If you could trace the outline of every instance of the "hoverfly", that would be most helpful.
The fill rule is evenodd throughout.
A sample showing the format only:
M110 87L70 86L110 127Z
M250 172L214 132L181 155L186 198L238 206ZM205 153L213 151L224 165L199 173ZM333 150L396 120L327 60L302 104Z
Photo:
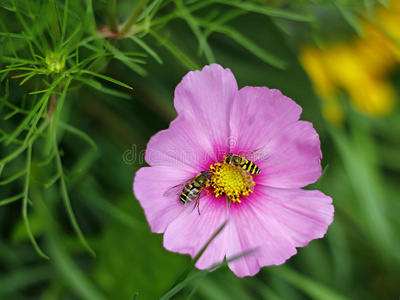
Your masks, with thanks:
M199 211L199 200L203 191L207 187L211 180L211 173L208 171L203 171L193 178L183 183L170 188L164 193L164 197L170 197L180 195L180 202L184 204L188 204L194 201L196 206L197 206ZM200 210L199 213L200 215Z
M247 153L243 155L236 155L232 153L227 154L229 155L224 156L224 160L226 163L234 165L247 172L254 175L255 174L260 174L260 170L258 166L253 162L266 157L269 153L269 148L265 147L263 147Z

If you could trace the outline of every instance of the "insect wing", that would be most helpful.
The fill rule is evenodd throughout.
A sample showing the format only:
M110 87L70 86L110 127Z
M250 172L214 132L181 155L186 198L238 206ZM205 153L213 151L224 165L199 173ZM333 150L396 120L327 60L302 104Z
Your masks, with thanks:
M193 211L196 207L197 206L199 210L199 201L202 196L203 196L204 187L200 188L198 195L193 199L194 200L189 202L189 201L184 204L185 208L184 207L185 212L187 215L193 212ZM199 213L200 215L200 210Z
M247 188L253 191L254 189L255 184L253 179L251 175L251 174L244 170L239 167L238 168L238 169L242 176L245 180L247 184Z
M184 188L187 184L193 180L194 179L192 179L177 185L169 189L164 193L164 197L171 197L176 196L181 194Z
M244 156L246 159L251 161L254 162L258 160L265 160L270 154L270 149L266 147L261 147L263 148L260 148L250 152L244 154Z

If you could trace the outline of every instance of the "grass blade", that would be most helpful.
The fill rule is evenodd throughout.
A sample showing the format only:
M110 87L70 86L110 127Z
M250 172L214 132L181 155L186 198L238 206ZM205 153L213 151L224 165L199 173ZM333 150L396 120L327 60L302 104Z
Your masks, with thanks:
M120 92L116 90L104 87L101 83L93 79L87 78L83 78L77 77L76 80L80 81L105 94L117 97L124 99L131 99L131 97L130 95L126 93Z
M314 183L309 186L308 189L313 190L317 190L319 187L322 181L322 180L326 174L329 168L329 164L328 163L322 171L320 178Z
M198 70L202 68L194 62L179 49L169 41L163 38L158 34L154 31L150 31L149 33L163 46L165 46L168 51L172 54L180 61L190 70Z
M26 179L25 183L23 200L22 207L22 216L24 220L28 235L37 253L42 257L46 259L49 259L49 257L43 253L36 241L36 240L31 231L27 212L28 198L29 188L30 176L31 166L32 144L29 144L27 152L26 173Z
M55 140L54 142L54 146L56 151L56 166L58 171L61 175L60 180L61 195L69 218L72 225L78 237L82 244L94 258L96 255L94 251L90 246L86 240L83 234L75 217L74 213L72 209L70 200L67 187L64 176L65 176L63 169L60 155L58 151L57 150L57 145Z
M8 184L21 177L25 174L27 170L25 169L12 176L2 181L0 181L0 185L4 185Z
M195 265L198 260L204 252L208 246L218 235L225 227L228 221L226 220L217 230L208 241L195 257L188 265L184 271L181 275L172 286L169 290L170 291L174 290L174 288L184 281L188 274L191 272ZM161 300L162 299L164 299L162 296ZM165 298L165 299L169 299L170 298Z
M60 240L55 233L49 234L48 242L49 250L53 259L55 267L64 277L69 286L79 295L80 299L95 300L102 300L107 299L98 289L87 277L85 273L79 268L63 246L62 245Z
M286 62L275 56L267 52L263 49L231 27L225 26L218 26L213 29L216 31L224 34L228 36L252 53L258 57L265 62L271 65L280 69L285 69L287 65Z
M68 78L68 79L63 89L61 96L58 101L56 96L55 94L52 98L50 103L50 107L56 105L56 107L51 119L49 130L49 135L47 143L44 148L44 154L45 152L48 156L49 155L52 148L52 141L56 139L56 135L58 124L58 123L61 113L68 90L70 84L73 79L74 78ZM49 116L51 113L53 112L49 112Z
M128 85L110 77L94 72L87 70L82 70L81 73L88 74L108 81L124 87L129 89L133 89L132 87L128 86Z
M200 271L194 275L188 278L187 278L172 288L165 294L159 299L162 300L166 300L170 299L181 290L191 282L205 276L217 268L228 265L228 263L253 253L253 250L251 250L238 255L233 257L227 260L221 264L216 264L211 267L208 269Z
M360 217L354 221L358 222L360 230L361 230L374 241L377 253L382 255L380 258L389 265L393 265L393 259L389 260L386 254L396 255L391 251L387 252L387 249L392 249L394 241L396 241L396 237L393 233L393 231L385 216L382 203L385 199L385 192L379 183L380 180L378 171L375 168L374 163L367 158L359 155L354 155L354 151L361 151L359 146L342 132L332 126L327 126L328 130L335 144L343 162L350 183L356 194L357 205L360 210ZM364 143L361 147L368 149L369 145ZM364 133L357 132L361 137ZM355 127L351 128L355 131Z
M0 206L3 206L16 201L24 197L24 192L21 193L5 199L2 199L0 202Z
M206 58L208 63L211 64L215 62L215 58L210 46L208 43L206 38L201 31L196 21L184 5L181 0L175 0L176 5L178 8L183 17L186 21L199 43L199 55L204 51Z
M151 48L142 40L136 37L137 36L133 36L129 38L133 41L145 51L156 60L159 64L163 64L163 62L162 60L156 52Z
M148 74L148 72L143 68L136 64L131 58L127 57L124 53L120 51L116 48L111 45L109 45L108 48L109 51L113 54L115 58L119 60L123 63L133 71L137 73L142 76L147 76Z
M361 22L358 19L350 9L341 4L337 2L334 3L342 15L343 17L347 22L354 30L358 35L362 37L364 36L363 31L359 24Z
M283 266L276 267L272 266L268 268L269 272L280 277L305 293L312 298L317 300L321 299L328 300L347 300L348 298L331 289L326 286L307 277L301 274L296 272L288 267Z
M273 17L278 17L296 21L310 22L313 20L311 16L302 15L297 13L291 12L286 10L269 7L267 5L261 6L251 2L242 2L227 0L217 0L216 2L236 7L246 11L262 14Z
M97 146L93 139L90 138L87 134L80 130L68 124L61 121L59 121L59 126L64 129L73 134L83 139L84 140L95 149L97 150Z

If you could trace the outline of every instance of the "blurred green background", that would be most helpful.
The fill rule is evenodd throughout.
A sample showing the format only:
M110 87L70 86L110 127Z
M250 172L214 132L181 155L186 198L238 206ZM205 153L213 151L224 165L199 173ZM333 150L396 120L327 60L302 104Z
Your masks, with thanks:
M324 175L311 189L319 189L334 199L335 219L324 238L312 242L281 266L264 267L256 277L238 278L225 266L210 273L193 270L173 299L398 299L400 291L400 112L397 104L400 91L400 35L400 7L397 1L301 1L268 0L252 1L75 1L2 1L0 5L1 47L0 162L0 299L132 299L138 292L137 299L158 299L168 291L190 262L190 257L166 251L162 245L162 235L151 233L141 208L131 191L134 173L144 165L143 152L150 137L160 130L165 129L176 115L173 105L173 90L187 72L213 62L231 69L240 86L265 86L278 89L303 107L302 119L313 123L321 139Z

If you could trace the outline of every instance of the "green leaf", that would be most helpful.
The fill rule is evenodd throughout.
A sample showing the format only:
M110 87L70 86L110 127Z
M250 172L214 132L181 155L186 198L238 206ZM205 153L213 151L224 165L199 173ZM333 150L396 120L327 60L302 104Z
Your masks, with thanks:
M286 10L269 7L266 5L260 5L250 2L242 2L227 0L216 0L216 2L236 7L242 9L246 11L262 14L273 17L278 17L287 19L297 21L311 22L313 19L311 15L303 15Z
M92 63L93 64L88 67L89 69L98 59L103 58L109 56L109 57L113 55L110 53L100 52L104 50L93 47L92 48L96 50L93 50L95 53L90 56L82 61L78 63L74 66L68 71L69 74L73 74L78 72L85 68L89 63ZM87 46L88 45L84 46L90 49L91 47L87 47Z
M0 185L5 185L10 183L16 180L21 177L25 174L26 174L27 170L25 169L21 171L6 179L2 181L0 181Z
M374 164L371 160L374 155L371 157L360 155L354 155L354 153L360 153L365 154L374 142L367 140L372 138L364 132L358 130L354 127L350 128L354 131L354 135L351 139L343 132L332 126L327 126L328 130L343 161L344 166L349 179L349 182L353 188L356 195L355 200L359 211L359 215L355 221L364 234L371 237L378 253L382 255L383 262L391 255L395 255L392 251L388 252L387 249L392 249L392 245L395 235L385 216L384 206L380 203L385 200L385 191L380 183L379 172Z
M24 151L28 148L28 145L32 144L37 138L41 132L42 133L44 131L49 123L48 122L44 122L41 125L38 130L38 134L31 137L29 141L25 144L24 144L12 152L12 153L0 160L0 166L8 163L13 160L17 157Z
M139 16L137 20L137 22L139 22L146 18L152 19L160 7L163 2L165 3L167 1L158 0L154 0L148 7L144 9L144 10Z
M29 75L24 78L20 83L20 85L22 85L31 78L36 75L37 75L36 73L32 72L33 73L29 73Z
M22 213L23 219L25 223L26 229L30 239L37 253L42 257L46 259L49 259L49 257L43 253L36 241L35 237L32 233L29 222L27 211L28 200L29 186L30 178L31 164L32 144L29 144L27 152L27 157L26 168L27 170L26 175L25 186L23 194Z
M58 172L47 181L45 182L41 182L41 183L46 189L53 185L61 178L62 174Z
M78 39L82 34L82 23L78 23L74 31L63 44L62 47L64 50L66 54L68 54L77 49L83 45L79 44L77 46L76 42Z
M48 31L53 40L55 46L59 45L61 41L61 33L55 6L54 0L50 0L47 4L46 11L47 22L48 27Z
M194 275L184 280L176 285L160 298L160 300L166 300L170 299L176 294L190 283L195 280L200 279L208 274L212 271L222 266L226 266L228 263L238 259L246 256L254 252L253 250L242 253L242 254L235 256L221 264L216 264L211 267L208 269L201 271L198 272Z
M81 73L88 74L108 81L124 87L129 89L133 89L132 87L128 86L128 85L110 77L94 72L86 70L82 70Z
M83 139L84 140L96 150L97 150L97 146L96 144L87 134L80 130L68 124L61 121L59 121L59 126L72 134L73 134Z
M359 24L361 22L360 21L349 8L337 2L334 2L336 6L342 15L343 17L348 23L355 31L359 36L363 37L364 35L363 31Z
M45 93L36 105L31 111L19 125L15 131L11 134L10 134L6 144L10 144L27 126L30 121L34 118L33 124L32 124L30 129L25 139L25 143L29 143L28 142L32 135L34 130L36 130L36 125L43 116L44 109L47 107L47 103L53 90L62 79L61 75L54 81L49 89L47 89ZM34 117L36 113L36 117Z
M80 299L95 300L100 300L107 299L95 285L90 281L86 275L76 264L74 260L68 253L61 243L60 237L53 232L53 233L49 235L48 243L54 267L64 278L66 283L73 289Z
M378 2L386 8L389 8L389 5L387 0L377 0Z
M208 246L218 235L225 227L227 223L227 221L225 221L217 230L211 237L199 252L188 265L185 270L182 274L173 285L170 289L161 299L169 299L170 296L165 295L169 295L171 291L175 291L177 286L180 286L190 272L193 270L194 266L198 260L204 252Z
M142 76L147 76L148 74L148 72L143 68L137 65L132 59L132 58L127 57L124 53L120 51L116 48L111 45L109 45L108 48L109 51L113 54L115 58L119 60L132 70Z
M194 62L179 49L169 41L163 38L158 34L154 31L151 30L149 33L163 46L165 46L168 51L172 54L180 61L190 70L202 69L201 68L201 67Z
M97 257L94 251L90 246L86 240L83 234L75 217L71 204L66 183L65 181L63 169L60 155L57 150L56 155L56 164L58 172L61 174L60 178L60 182L61 194L69 219L78 237L82 244L88 251L93 257ZM57 148L57 145L55 140L54 143L54 147Z
M18 19L23 26L26 33L30 41L31 40L32 41L42 54L43 55L47 54L46 53L46 52L42 46L37 40L35 34L33 34L33 33L30 26L27 24L24 18L21 14L16 4L16 0L11 0L11 2L12 2Z
M53 147L52 146L53 141L56 140L56 135L57 131L58 123L64 103L68 90L70 84L73 79L74 78L68 78L63 89L61 96L57 102L57 98L55 96L52 100L50 100L54 102L49 104L52 105L56 105L55 111L51 117L51 120L49 130L49 136L47 140L46 144L44 148L44 153L48 155Z
M143 40L136 37L137 36L133 36L129 38L133 41L144 50L151 56L160 64L163 64L163 62L162 60L156 52L146 44Z
M95 206L106 214L123 224L130 227L135 230L148 230L145 224L137 220L130 215L113 204L109 200L104 199L101 195L97 194L95 195L85 195L85 197L91 204ZM93 187L92 185L87 187ZM96 190L95 188L91 190Z
M50 99L50 94L53 90L55 87L54 85L54 88L50 88L48 92L42 97L47 99L45 100L43 104L33 121L27 135L25 139L25 142L26 144L29 139L37 129L36 125L38 124L39 120L43 117L45 109L47 108L47 104ZM43 121L46 122L47 122L47 120Z
M63 42L65 38L66 30L68 21L69 5L69 0L65 0L64 7L64 13L62 21L61 34L61 39L60 43L64 43ZM80 24L79 23L77 27L79 27Z
M284 266L280 266L276 267L272 266L267 269L271 274L278 276L305 293L308 296L312 298L317 300L321 299L328 300L347 300L348 298L320 283L299 273L288 267Z
M9 80L7 80L5 86L5 94L2 98L1 96L0 103L0 113L7 102L9 95ZM1 93L1 88L2 86L0 83L0 91Z
M8 62L20 63L23 64L36 65L41 64L37 62L37 61L20 58L17 58L5 56L3 56L3 59Z
M8 198L0 200L0 206L6 205L10 203L14 202L23 198L24 196L24 192L21 193Z
M53 270L50 264L42 266L42 265L35 264L34 266L25 266L13 269L13 272L2 274L0 277L0 297L10 299L10 295L20 295L19 293L23 290L29 289L30 287L34 287L42 284L46 284L54 275L52 271ZM18 298L20 296L15 296Z
M31 111L13 132L9 136L6 145L10 144L15 138L17 138L20 133L27 127L28 123L29 123L40 108L46 105L43 103L47 103L49 96L48 94L45 94Z
M230 27L226 26L216 26L211 29L221 33L222 33L228 36L252 53L258 57L265 62L271 65L280 69L285 69L287 66L286 62L279 58L267 52L263 49L234 29Z
M319 187L322 181L322 180L326 174L329 168L329 164L327 164L324 168L319 179L314 183L309 186L308 189L313 190L317 190Z
M45 229L45 223L43 219L39 214L36 213L31 216L29 221L30 225L30 228L33 235L39 236L44 233ZM23 222L18 222L17 224L12 231L11 240L12 238L13 243L19 243L22 241L29 240L29 236L27 233L24 222L22 221Z
M126 93L120 92L116 90L104 87L101 83L93 79L89 78L77 77L76 80L80 81L86 84L103 93L109 95L125 99L132 99L131 95L130 95Z
M211 64L215 62L215 58L210 46L208 43L206 38L201 31L197 23L197 22L186 8L182 2L181 0L177 0L173 1L175 2L177 6L183 17L186 21L196 37L199 43L199 54L201 54L203 50L209 64Z

